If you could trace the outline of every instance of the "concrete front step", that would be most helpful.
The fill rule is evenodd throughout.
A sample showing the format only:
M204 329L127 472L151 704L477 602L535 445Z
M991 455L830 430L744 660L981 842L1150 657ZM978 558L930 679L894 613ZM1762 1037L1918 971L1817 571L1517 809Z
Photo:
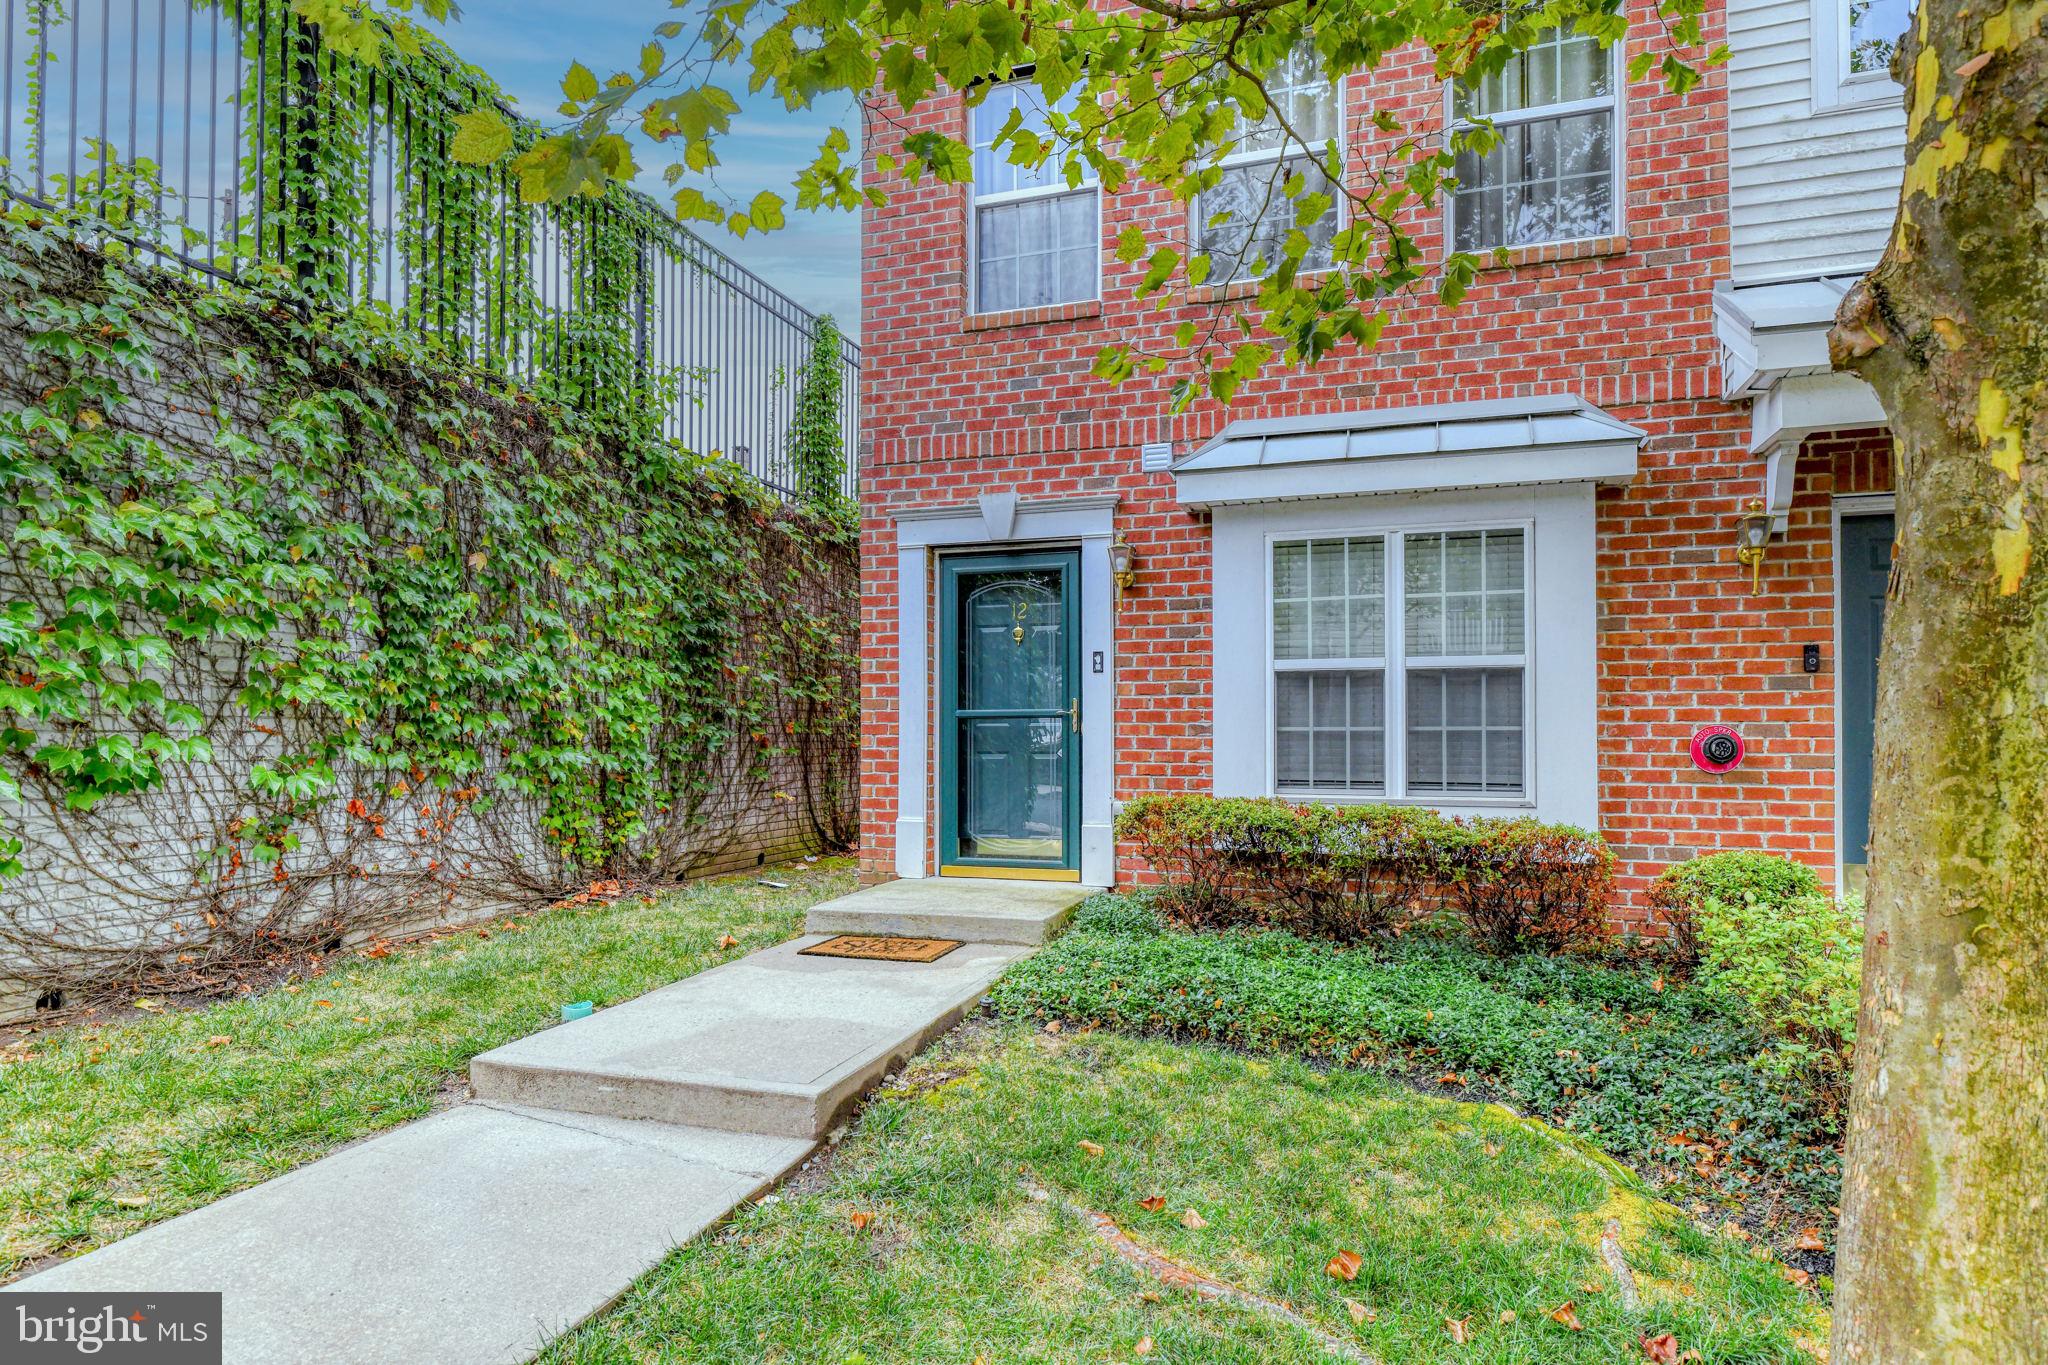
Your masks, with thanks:
M812 1140L822 1138L865 1092L976 1004L1002 970L1029 950L1016 945L969 942L933 963L922 964L801 956L798 950L823 940L810 935L691 977L578 1021L545 1030L474 1058L469 1072L478 1099L542 1108Z
M813 1149L809 1141L467 1103L388 1133L0 1289L115 1294L222 1291L223 1353L230 1365L385 1365L390 1362L484 1365L529 1360L548 1340L595 1313L670 1252L773 1184Z
M815 934L857 933L957 939L977 943L1038 946L1058 934L1077 906L1100 889L1072 883L940 877L896 880L869 887L811 908L806 921L806 931Z

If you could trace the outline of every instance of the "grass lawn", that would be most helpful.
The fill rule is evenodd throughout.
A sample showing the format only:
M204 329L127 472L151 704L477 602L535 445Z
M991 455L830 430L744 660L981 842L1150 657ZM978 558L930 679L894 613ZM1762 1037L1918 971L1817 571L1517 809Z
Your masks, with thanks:
M876 1096L823 1174L805 1176L650 1272L616 1308L550 1347L544 1361L830 1362L834 1365L986 1361L1312 1362L1329 1360L1300 1328L1160 1282L1114 1253L1074 1208L1032 1199L1025 1179L1079 1208L1109 1213L1131 1237L1185 1266L1289 1305L1320 1329L1382 1362L1607 1362L1644 1359L1640 1338L1668 1331L1707 1362L1802 1362L1801 1344L1826 1340L1823 1310L1741 1242L1699 1231L1617 1165L1559 1132L1495 1108L1423 1097L1381 1076L1109 1033L1051 1035L1021 1025L984 1023L959 1031ZM1629 1312L1598 1248L1609 1219L1617 1221L1642 1304ZM1361 1257L1354 1282L1332 1279L1325 1265L1343 1249ZM1456 1345L1445 1320L1467 1320L1468 1342ZM1549 1316L1569 1301L1581 1331Z
M42 1257L86 1251L315 1159L352 1140L428 1113L474 1055L551 1023L562 1001L614 1003L794 935L808 906L852 888L850 864L838 860L775 871L787 890L757 886L752 875L693 884L661 898L547 910L489 930L396 948L386 958L337 957L319 978L196 1011L146 1015L32 1035L26 1047L0 1056L0 1276L8 1279Z
M1655 965L1543 955L1489 958L1454 938L1418 932L1393 943L1344 950L1278 933L1195 934L1163 931L1140 897L1102 896L1083 906L1073 930L1004 976L992 997L999 1014L1030 1026L1057 1020L1068 1030L1095 1027L1219 1044L1256 1053L1294 1053L1328 1063L1388 1067L1453 1096L1496 1093L1517 1109L1551 1119L1649 1174L1671 1195L1719 1206L1772 1238L1790 1255L1801 1229L1830 1227L1841 1176L1836 1119L1797 1073L1772 1066L1769 1039L1756 1022L1700 988L1664 979ZM1801 1267L1818 1274L1832 1267L1809 1256Z

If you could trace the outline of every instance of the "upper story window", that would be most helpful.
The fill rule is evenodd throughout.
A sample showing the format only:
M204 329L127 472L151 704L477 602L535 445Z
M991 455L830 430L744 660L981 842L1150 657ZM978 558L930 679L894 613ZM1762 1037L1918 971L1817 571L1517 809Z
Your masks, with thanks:
M1415 531L1275 542L1272 552L1273 773L1281 794L1497 799L1525 796L1529 727L1527 719L1528 609L1527 534L1510 529Z
M1221 162L1221 179L1197 196L1191 210L1193 249L1211 256L1211 281L1222 283L1256 274L1259 261L1271 265L1281 260L1289 233L1296 227L1296 201L1285 195L1285 183L1296 173L1303 175L1309 192L1328 193L1334 202L1318 219L1303 228L1311 243L1301 262L1302 269L1327 269L1331 262L1330 243L1340 224L1338 196L1322 170L1317 153L1330 139L1340 136L1342 112L1338 94L1312 49L1300 48L1264 81L1271 104L1267 116L1242 129Z
M1909 0L1814 0L1813 20L1816 105L1827 108L1896 100L1899 88L1890 76L1890 64L1899 39L1912 20Z
M1619 167L1618 90L1614 52L1590 38L1553 30L1498 71L1453 87L1453 118L1461 125L1488 118L1501 138L1489 152L1461 152L1456 165L1457 188L1451 200L1453 249L1473 251L1602 236L1618 231Z
M1056 157L1035 168L1012 163L1009 144L995 145L1013 111L1021 112L1024 126L1043 136L1048 128L1043 93L1028 80L996 85L971 112L974 182L970 222L973 311L985 313L1095 300L1099 296L1100 226L1097 188L1092 169L1079 189L1068 186Z

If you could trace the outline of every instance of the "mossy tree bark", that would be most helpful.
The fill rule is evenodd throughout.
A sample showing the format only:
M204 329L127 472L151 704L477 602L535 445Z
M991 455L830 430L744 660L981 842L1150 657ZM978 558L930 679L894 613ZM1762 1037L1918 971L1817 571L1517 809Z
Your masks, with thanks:
M1909 112L1907 170L1895 232L1880 266L1846 298L1830 341L1836 364L1859 372L1880 394L1897 440L1898 541L1881 670L1865 978L1848 1141L1833 1359L1859 1363L2048 1360L2048 124L2048 1L1923 0L1898 57Z

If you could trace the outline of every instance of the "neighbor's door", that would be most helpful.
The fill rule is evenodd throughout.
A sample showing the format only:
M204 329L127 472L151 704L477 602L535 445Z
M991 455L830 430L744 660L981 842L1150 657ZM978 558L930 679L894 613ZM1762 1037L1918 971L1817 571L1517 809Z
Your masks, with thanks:
M1877 671L1895 528L1892 514L1843 517L1841 525L1840 573L1841 649L1841 753L1842 847L1840 852L1846 888L1861 891L1865 880L1870 825Z
M1078 881L1079 691L1078 552L1052 551L1026 554L949 557L941 561L939 654L941 691L939 817L941 874L1012 876Z

